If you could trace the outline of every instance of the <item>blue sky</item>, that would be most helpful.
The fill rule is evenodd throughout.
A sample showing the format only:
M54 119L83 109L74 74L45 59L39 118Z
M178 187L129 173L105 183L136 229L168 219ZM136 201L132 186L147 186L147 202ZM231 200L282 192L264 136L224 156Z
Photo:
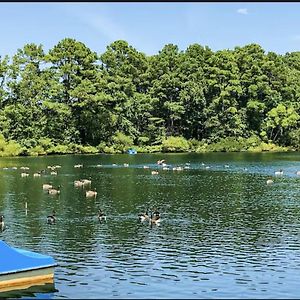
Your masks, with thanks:
M300 3L255 3L251 2L229 3L207 3L165 2L156 3L146 2L108 3L94 2L53 3L49 2L31 3L0 3L0 55L13 55L18 48L22 48L27 43L42 44L46 52L65 37L70 37L82 42L92 50L99 54L104 52L107 45L118 39L124 39L136 49L149 55L157 53L165 44L170 43L178 45L180 50L185 50L189 45L196 43L209 46L212 50L231 49L251 43L258 43L267 51L273 51L281 54L300 50Z

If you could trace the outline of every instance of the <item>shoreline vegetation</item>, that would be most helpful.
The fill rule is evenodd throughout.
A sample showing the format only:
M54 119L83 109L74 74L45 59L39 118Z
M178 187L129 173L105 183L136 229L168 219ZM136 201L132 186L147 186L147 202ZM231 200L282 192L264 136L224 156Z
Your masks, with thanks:
M213 52L208 46L193 44L181 51L176 44L166 44L156 55L147 55L139 51L122 39L107 45L105 53L98 54L90 49L83 43L71 38L64 38L45 53L42 45L26 44L13 55L0 57L0 156L29 156L59 154L68 154L125 153L130 148L135 148L138 153L173 152L229 152L298 151L300 147L300 52L293 52L282 55L266 51L257 43Z
M92 146L84 146L75 144L65 145L55 145L50 142L46 143L46 141L41 145L28 149L13 141L6 142L3 136L0 135L0 157L23 156L39 156L46 155L69 154L127 154L129 149L135 149L139 153L184 153L191 152L196 153L219 152L280 152L297 151L297 149L290 147L282 147L271 142L265 143L256 137L252 137L248 139L240 138L226 138L216 143L208 144L204 142L200 142L195 140L187 140L182 137L170 137L166 139L159 145L142 147L124 143L121 142L108 147L104 143L96 147Z

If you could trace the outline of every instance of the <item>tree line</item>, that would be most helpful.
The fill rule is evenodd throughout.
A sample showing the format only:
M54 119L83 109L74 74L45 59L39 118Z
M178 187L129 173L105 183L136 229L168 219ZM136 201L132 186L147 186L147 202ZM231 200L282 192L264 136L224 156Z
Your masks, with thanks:
M217 51L212 51L209 47L193 44L181 52L176 44L166 44L156 55L146 55L121 39L108 45L104 53L98 54L90 49L83 43L71 38L65 38L46 53L41 45L27 44L12 57L0 56L0 152L15 155L23 154L121 152L133 146L142 151L238 151L258 147L262 150L270 148L286 149L287 146L298 150L300 143L299 115L300 111L300 52L294 52L281 55L271 52L266 53L260 45L254 44Z

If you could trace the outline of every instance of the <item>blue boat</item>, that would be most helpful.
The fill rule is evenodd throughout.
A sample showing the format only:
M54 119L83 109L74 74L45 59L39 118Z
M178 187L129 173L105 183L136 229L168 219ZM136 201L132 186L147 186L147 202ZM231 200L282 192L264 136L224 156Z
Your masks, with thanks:
M130 149L126 152L129 154L137 154L137 151L136 150L131 148L132 149Z
M0 240L0 291L8 290L11 289L26 285L27 286L31 286L40 284L49 283L53 282L54 276L54 269L57 265L53 258L49 256L34 252L22 249L11 247L4 242Z

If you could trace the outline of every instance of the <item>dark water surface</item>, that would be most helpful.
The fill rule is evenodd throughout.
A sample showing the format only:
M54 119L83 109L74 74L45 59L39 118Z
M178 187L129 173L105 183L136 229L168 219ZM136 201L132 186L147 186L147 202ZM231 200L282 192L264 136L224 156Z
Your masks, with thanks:
M0 294L0 297L47 298L233 298L300 298L299 280L300 276L300 177L294 173L300 169L300 153L257 154L241 153L236 154L213 153L209 154L163 154L113 155L75 155L42 157L0 158L0 213L4 214L7 229L0 233L0 238L12 246L52 255L59 265L55 270L55 280L54 285L37 289ZM161 213L161 225L151 227L146 223L138 223L137 215L145 209L157 207ZM73 187L74 180L92 177L92 188L96 188L98 192L96 199L86 199L84 190ZM57 177L48 172L40 178L33 178L34 172L44 169L49 165L61 165ZM42 183L61 184L61 194L57 196L49 195L42 190ZM180 171L164 170L155 162L163 157L168 164L191 168ZM46 217L54 208L57 213L56 225L46 225ZM106 223L98 223L97 212L101 206L108 217ZM20 166L29 166L29 177L21 177ZM274 172L282 168L285 175L275 177ZM274 184L266 185L266 179L273 176ZM159 169L159 175L150 174L153 169ZM82 170L73 167L78 163L83 164ZM26 201L28 205L27 215L24 209ZM144 170L144 165L151 167Z

